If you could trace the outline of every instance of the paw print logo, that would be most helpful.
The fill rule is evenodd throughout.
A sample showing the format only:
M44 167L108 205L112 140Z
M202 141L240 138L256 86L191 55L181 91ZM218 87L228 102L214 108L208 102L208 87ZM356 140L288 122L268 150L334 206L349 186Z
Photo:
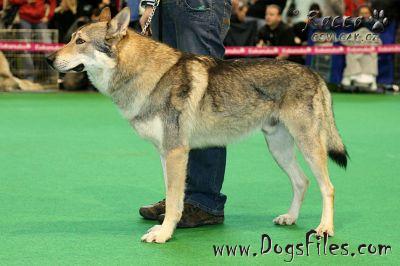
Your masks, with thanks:
M387 25L388 25L388 21L389 22L387 17L385 17L384 10L379 11L379 12L376 10L373 11L373 16L370 17L369 20L371 23L372 27L372 31L375 33L382 33Z

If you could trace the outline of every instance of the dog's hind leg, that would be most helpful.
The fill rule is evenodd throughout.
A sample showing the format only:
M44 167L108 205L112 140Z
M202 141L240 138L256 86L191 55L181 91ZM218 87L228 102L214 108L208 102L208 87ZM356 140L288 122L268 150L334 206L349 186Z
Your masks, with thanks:
M319 133L312 134L317 131L313 130L309 130L309 132L304 132L298 136L295 136L295 140L305 159L309 165L313 173L316 178L321 192L323 203L321 222L316 229L317 235L323 236L326 232L330 236L334 236L334 188L329 178L327 162L328 164L327 147L324 145L323 136Z
M274 223L281 225L290 225L295 223L298 217L303 199L307 189L309 182L308 178L305 175L298 164L295 153L293 138L283 124L278 123L277 125L270 127L263 127L263 131L270 151L278 164L281 168L289 177L292 185L293 193L293 200L287 213L280 215L273 220Z
M169 150L165 156L166 180L167 184L166 201L166 209L165 218L162 225L157 225L151 228L141 239L146 242L164 243L171 238L177 224L181 219L183 208L186 173L189 149L184 146Z

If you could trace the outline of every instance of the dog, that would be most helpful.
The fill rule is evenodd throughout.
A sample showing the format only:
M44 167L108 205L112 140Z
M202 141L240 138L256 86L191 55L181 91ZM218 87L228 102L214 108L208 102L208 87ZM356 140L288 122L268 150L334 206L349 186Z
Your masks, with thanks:
M152 142L160 154L166 189L166 212L164 222L148 230L141 239L146 242L164 243L171 238L176 226L182 215L188 154L191 149L215 146L224 146L257 130L262 130L271 153L278 164L291 180L293 191L293 200L287 213L278 216L272 221L280 225L290 225L296 222L309 181L296 160L295 145L299 148L317 180L321 191L323 203L322 217L316 234L334 236L334 188L330 180L327 166L328 156L345 169L347 165L347 152L336 127L332 110L331 96L323 79L309 68L287 61L271 59L238 60L226 61L207 56L184 53L129 30L130 10L125 7L112 19L108 8L103 10L98 21L80 28L73 34L70 42L48 57L48 63L60 72L76 72L87 71L89 79L100 92L110 97L140 136Z
M39 91L45 89L40 84L24 79L20 79L14 76L11 72L9 64L7 59L4 54L0 50L0 92L19 91Z

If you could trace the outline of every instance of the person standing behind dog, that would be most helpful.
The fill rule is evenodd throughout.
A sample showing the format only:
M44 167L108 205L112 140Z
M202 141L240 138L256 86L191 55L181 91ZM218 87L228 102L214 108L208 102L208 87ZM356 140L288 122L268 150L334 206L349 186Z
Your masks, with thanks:
M231 11L231 0L221 0L217 1L209 0L162 0L152 22L152 34L161 41L184 52L211 56L222 58L225 52L223 41L229 28L229 23ZM210 148L190 150L188 165L188 175L186 183L184 211L177 227L195 227L208 224L221 224L224 219L224 208L226 197L221 191L225 172L226 148ZM163 221L165 210L165 200L151 205L142 207L138 210L144 218ZM145 11L140 21L142 28L150 15L156 0L148 0L141 3L145 5Z

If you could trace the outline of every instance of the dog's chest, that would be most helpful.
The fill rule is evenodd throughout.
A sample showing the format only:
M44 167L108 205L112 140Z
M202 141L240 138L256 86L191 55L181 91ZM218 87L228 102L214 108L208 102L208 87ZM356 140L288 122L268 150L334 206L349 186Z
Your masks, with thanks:
M141 137L150 141L155 145L160 148L161 148L163 143L164 127L162 121L159 116L157 116L144 120L140 120L132 119L130 122L136 131Z

